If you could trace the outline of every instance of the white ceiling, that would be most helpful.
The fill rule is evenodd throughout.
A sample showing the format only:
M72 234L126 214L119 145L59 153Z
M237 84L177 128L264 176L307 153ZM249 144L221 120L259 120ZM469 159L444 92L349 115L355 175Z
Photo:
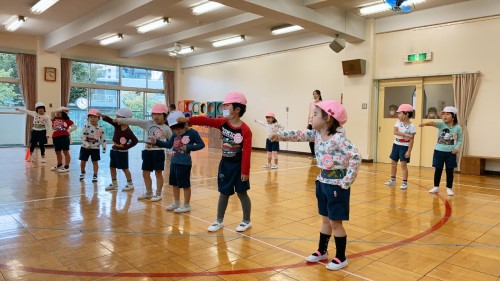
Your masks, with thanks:
M43 49L50 52L59 52L79 44L98 45L98 40L116 33L124 34L124 40L106 47L118 49L121 57L131 57L147 54L167 55L166 49L173 48L175 41L187 46L194 46L195 50L193 56L252 45L270 46L269 42L280 39L291 44L306 45L314 41L305 40L318 35L332 37L338 34L349 42L359 42L364 40L365 19L371 17L360 17L357 13L358 7L383 0L216 0L226 6L218 10L198 16L192 15L190 8L204 0L61 0L41 15L30 14L29 9L38 0L0 0L0 24L4 25L12 15L28 16L27 22L14 33L42 37ZM147 21L159 17L170 17L171 23L163 28L143 34L136 33L136 26ZM227 37L234 35L246 35L245 43L215 49L211 45L211 41ZM284 24L297 24L303 26L305 30L286 35L276 36L270 35L270 28ZM448 5L450 6L471 0L427 0L427 2L416 7L417 11ZM390 11L372 17L377 18L394 16L394 12ZM407 15L397 15L402 18ZM5 32L2 25L1 32Z

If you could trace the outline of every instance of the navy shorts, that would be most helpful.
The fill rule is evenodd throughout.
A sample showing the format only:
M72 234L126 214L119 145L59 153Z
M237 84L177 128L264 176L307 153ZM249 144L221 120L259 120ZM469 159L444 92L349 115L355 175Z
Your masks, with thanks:
M279 151L280 147L279 149L279 143L278 141L274 142L270 141L272 140L267 139L266 142L266 151L270 152L275 151Z
M410 162L410 158L405 158L405 155L408 150L408 146L404 146L393 143L392 151L390 155L390 159L396 162L400 161L404 161L408 163Z
M99 149L88 149L81 147L80 150L79 156L79 160L84 161L88 161L89 157L90 157L92 162L101 160L100 159L100 153Z
M433 162L432 166L435 168L442 169L446 163L446 169L455 168L457 167L457 155L452 153L453 152L446 152L442 151L434 150L433 158Z
M349 220L350 189L343 189L337 185L326 184L316 180L316 196L318 204L318 213L322 216L328 217L331 220Z
M218 191L223 194L228 196L232 195L236 192L238 193L246 191L250 189L250 185L249 181L241 182L241 162L234 162L221 160L218 171Z
M35 130L33 130L31 131L30 144L34 145L38 144L42 145L47 144L47 141L46 130L39 130L41 131Z
M56 152L59 151L69 151L70 143L70 137L65 135L61 136L55 137L53 139L54 149Z
M110 152L110 166L111 168L122 169L129 169L128 151L122 150L121 151L112 149Z
M164 170L165 158L165 153L163 149L161 150L143 150L142 153L142 170L147 171L156 171L160 170L162 171Z
M171 163L170 168L169 181L169 185L176 186L180 188L190 188L191 186L190 181L190 177L192 165L184 165Z

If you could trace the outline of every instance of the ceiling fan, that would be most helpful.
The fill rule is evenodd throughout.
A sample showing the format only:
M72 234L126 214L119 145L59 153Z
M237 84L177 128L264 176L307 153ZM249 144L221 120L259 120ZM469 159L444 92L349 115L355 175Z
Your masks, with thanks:
M408 13L412 12L415 8L414 3L413 5L412 1L404 0L384 0L384 2L392 8L390 9L398 13Z

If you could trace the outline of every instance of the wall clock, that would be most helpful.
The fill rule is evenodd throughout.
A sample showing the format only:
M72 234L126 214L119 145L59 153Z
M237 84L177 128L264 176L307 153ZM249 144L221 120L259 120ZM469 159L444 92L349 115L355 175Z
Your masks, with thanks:
M56 68L49 67L45 67L44 77L45 81L56 81Z

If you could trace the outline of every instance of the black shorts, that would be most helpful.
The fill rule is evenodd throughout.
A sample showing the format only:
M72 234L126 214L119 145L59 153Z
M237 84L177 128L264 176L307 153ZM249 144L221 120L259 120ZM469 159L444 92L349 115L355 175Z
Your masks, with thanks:
M56 152L59 151L69 151L70 145L70 137L66 135L61 136L55 137L53 139L54 149Z
M112 149L110 152L110 166L111 168L122 169L129 169L128 151L124 150L116 150Z
M232 195L236 192L240 193L246 191L250 189L250 185L249 181L241 182L241 162L234 162L221 160L218 171L218 191L223 194L228 196Z
M191 186L190 181L190 177L192 165L187 165L175 164L171 163L170 168L169 181L169 185L176 186L180 188L190 188Z
M47 131L45 130L39 130L41 131L35 130L33 130L31 131L30 144L35 145L39 144L42 145L47 144L47 137L46 135Z
M163 149L159 150L143 150L142 153L142 170L145 171L162 171L164 170L165 158L165 153Z
M320 181L316 181L316 196L318 204L318 213L322 216L328 217L331 220L349 220L349 211L350 193L350 189L342 189L341 186L322 183Z
M267 139L266 142L266 151L270 152L275 151L279 151L280 147L279 146L279 141L273 142L271 140Z
M444 165L446 165L446 169L455 168L457 167L457 155L452 153L453 152L449 152L434 150L433 159L433 163L432 165L434 168L443 169Z
M408 150L409 147L408 146L404 146L393 143L393 145L392 150L390 155L390 159L396 162L400 161L404 161L408 163L410 163L410 158L406 158L405 155Z
M82 147L80 148L79 159L81 161L88 161L89 157L90 157L92 162L101 160L100 159L100 153L99 149L87 149Z

